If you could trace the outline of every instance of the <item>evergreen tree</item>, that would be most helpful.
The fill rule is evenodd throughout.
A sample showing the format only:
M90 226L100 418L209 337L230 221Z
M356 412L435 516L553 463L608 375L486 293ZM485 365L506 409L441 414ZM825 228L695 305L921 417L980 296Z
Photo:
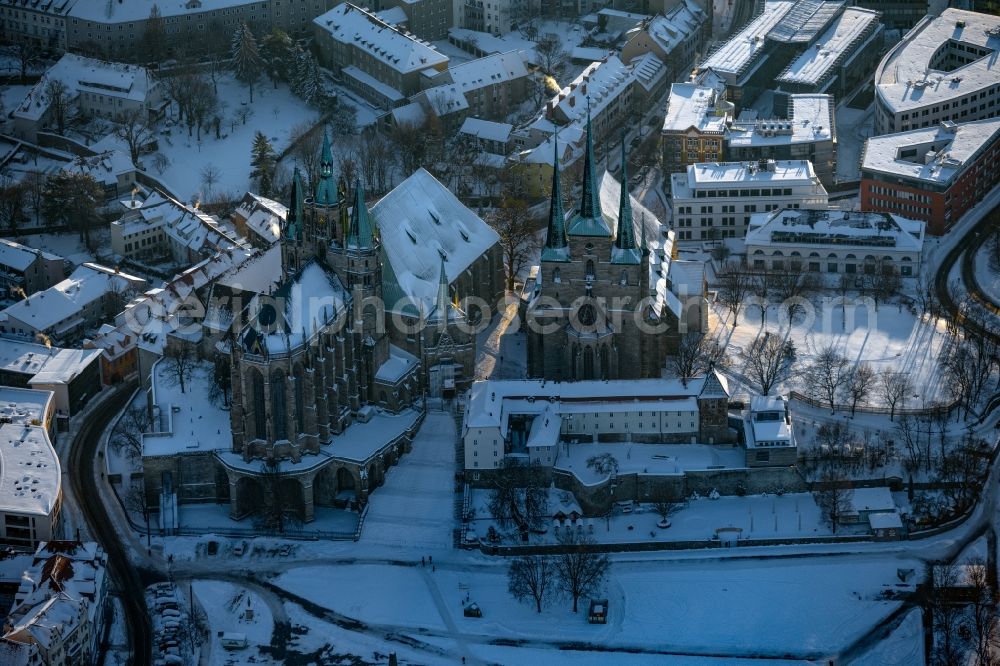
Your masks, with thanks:
M278 27L262 39L260 51L266 73L276 88L279 81L287 81L291 78L292 68L294 63L293 52L293 43L289 35Z
M253 102L253 84L259 77L264 64L259 52L255 38L246 23L241 21L240 25L234 34L232 44L232 65L235 76L239 81L248 85L250 92L250 101Z
M90 237L90 230L99 217L97 209L103 204L104 189L90 174L81 172L61 171L49 177L46 185L42 207L42 214L51 225L66 225L76 229L88 249L93 249Z
M322 98L323 91L318 64L315 58L307 49L297 49L295 55L295 68L292 80L292 91L304 100L310 103L316 103Z
M144 30L141 50L145 52L145 57L154 62L158 62L164 58L166 54L167 41L165 23L157 4L152 5Z
M263 196L272 196L277 155L267 137L262 132L257 131L253 142L251 163L252 167L251 177L256 184L257 192Z

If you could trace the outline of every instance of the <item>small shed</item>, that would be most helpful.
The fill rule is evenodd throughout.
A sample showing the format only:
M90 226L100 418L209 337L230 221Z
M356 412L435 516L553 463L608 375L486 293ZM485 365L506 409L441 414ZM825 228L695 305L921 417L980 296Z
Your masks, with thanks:
M464 610L463 613L465 617L478 618L482 618L482 612L480 608L477 603L473 602L464 606Z
M897 508L890 489L886 487L877 487L873 488L856 488L851 491L850 502L850 509L841 513L840 522L844 524L854 524L867 522L870 515L878 513L897 512Z
M903 526L901 517L898 512L869 513L869 522L876 541L896 541L901 539Z
M590 601L588 616L588 622L592 624L606 624L607 620L608 603L608 599L598 599Z

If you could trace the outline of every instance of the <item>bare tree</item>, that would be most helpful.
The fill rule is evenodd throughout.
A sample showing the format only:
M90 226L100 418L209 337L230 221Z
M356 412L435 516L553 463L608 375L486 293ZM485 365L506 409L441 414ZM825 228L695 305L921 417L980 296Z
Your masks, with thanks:
M896 425L895 431L903 445L905 457L904 460L904 468L911 474L919 470L922 457L921 456L919 445L919 433L913 420L904 414Z
M499 208L495 209L487 218L488 223L499 236L499 242L503 255L506 272L506 288L508 292L513 292L517 276L535 255L539 247L539 237L529 215L526 202L520 199L505 198Z
M506 459L494 475L488 505L490 513L500 527L506 528L514 524L523 534L532 529L539 529L548 515L548 492L544 471L536 462L525 466L514 459Z
M146 109L128 109L119 116L119 122L113 134L127 144L133 165L137 162L142 149L153 138L155 129L150 122Z
M831 410L835 411L837 398L847 382L850 375L850 362L831 345L820 350L806 370L806 378L812 392L826 401Z
M844 390L850 400L851 410L851 416L855 415L857 405L865 403L876 386L878 377L869 363L861 362L849 371Z
M205 189L205 193L206 197L210 196L214 189L215 184L216 184L221 176L221 172L218 167L211 163L206 163L200 171L201 181Z
M209 399L214 405L228 408L230 404L231 382L231 364L228 356L221 354L216 356L213 367L212 381L209 387Z
M682 508L683 504L679 502L664 500L653 502L653 509L656 514L660 516L661 520L660 522L662 526L669 523L669 518L676 513Z
M995 666L1000 662L996 654L1000 647L1000 617L997 612L997 600L991 582L987 564L979 557L974 557L968 561L965 568L967 582L972 589L971 614L971 624L973 640L973 650L975 654L977 666Z
M946 665L960 664L963 651L959 634L964 608L952 598L954 588L960 583L960 568L954 563L931 564L931 586L928 599L933 618L934 636L934 644L931 663Z
M149 526L150 508L148 504L143 484L140 480L139 482L129 483L127 491L122 499L125 507L129 511L136 513L142 516L148 529Z
M595 543L592 537L574 529L565 529L560 532L557 538L562 552L554 557L558 586L563 593L572 599L574 613L578 612L578 601L580 597L596 594L601 588L610 568L610 561L607 555L593 550Z
M827 471L820 480L825 485L822 490L814 491L814 497L825 519L830 525L833 533L837 534L837 526L842 520L844 515L852 511L853 490L849 486L846 480L831 471Z
M268 458L261 465L261 478L264 489L264 496L258 512L255 516L254 521L257 527L261 529L282 533L289 527L297 527L302 521L302 505L301 496L295 494L293 489L299 484L293 480L287 484L288 477L280 471L280 461L274 458Z
M25 201L25 189L6 174L0 177L0 227L11 230L16 229L23 216L23 212Z
M802 302L815 292L818 287L818 278L813 272L790 271L788 272L773 272L768 275L769 287L774 290L778 298L781 299L788 317L789 321L793 321L795 317L804 307Z
M912 383L908 373L889 370L885 370L878 375L877 382L877 389L881 398L890 407L890 421L894 420L895 410L904 407L907 396L912 392Z
M165 370L170 381L181 388L181 393L185 393L187 384L192 376L197 361L189 346L178 344L167 348L165 355Z
M44 98L56 123L57 129L60 135L64 134L69 116L71 101L69 89L67 85L58 79L50 79L47 83L44 89Z
M32 219L36 225L43 210L44 197L46 185L46 176L40 171L36 169L32 169L27 171L21 181L21 187L25 197L26 208L31 211Z
M874 301L877 310L879 304L898 294L901 287L901 280L898 270L891 261L877 260L872 270L867 270L862 280L865 291Z
M515 558L511 561L508 571L508 591L519 601L523 601L529 598L534 601L538 614L542 612L543 605L553 593L556 582L556 567L552 557L545 555L531 555Z
M170 165L170 160L164 153L157 152L153 157L152 162L153 166L157 171L161 176Z
M690 379L705 374L715 365L721 363L725 355L725 348L698 331L681 335L676 353L668 358L668 367L682 382L685 387Z
M123 451L131 460L136 460L142 457L142 435L153 430L152 418L148 410L143 406L130 406L123 413L115 425L109 437L109 442L114 450L119 453Z
M546 33L541 35L536 43L535 50L540 62L543 71L551 76L555 76L565 63L567 56L558 34L554 33Z
M620 467L617 459L611 453L602 453L588 458L586 462L587 468L593 470L598 474L605 476L609 476L613 477L617 475Z
M307 181L312 187L318 181L321 147L323 135L323 127L319 125L312 125L307 122L294 127L291 132L292 155L296 163L305 175Z
M762 394L767 395L776 384L785 381L790 377L795 364L795 357L794 348L779 336L770 333L765 331L764 335L756 338L752 343L740 351L740 357L745 365L744 371L748 378L759 386Z
M19 68L20 79L23 84L27 81L28 70L34 65L41 61L41 54L37 46L26 42L10 44L7 48L9 53L13 55L18 64Z
M732 260L726 263L717 275L718 281L718 298L732 315L732 327L736 328L739 312L744 302L753 292L755 281L754 276L745 262Z

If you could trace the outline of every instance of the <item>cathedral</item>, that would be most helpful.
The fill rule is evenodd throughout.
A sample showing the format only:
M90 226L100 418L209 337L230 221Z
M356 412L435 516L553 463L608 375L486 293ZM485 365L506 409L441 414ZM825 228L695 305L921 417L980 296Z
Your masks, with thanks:
M297 169L294 173L286 218L280 234L281 275L276 288L254 297L228 342L231 377L231 449L215 452L227 480L231 517L238 519L254 512L277 491L268 488L266 467L280 475L282 492L305 522L313 519L315 505L330 505L347 496L360 503L406 449L421 421L426 396L452 396L474 380L475 340L460 298L473 295L493 304L503 284L502 262L495 232L422 168L369 209L360 182L349 196L345 183L334 180L332 151L328 138L324 137L318 183L308 192Z
M625 149L622 145L621 184L606 171L599 181L596 176L593 140L588 116L582 185L579 206L569 215L564 214L558 159L558 144L555 151L551 198L546 237L524 312L528 339L528 377L553 380L622 379L660 377L668 354L676 350L682 305L670 290L667 276L673 256L673 235L628 193Z

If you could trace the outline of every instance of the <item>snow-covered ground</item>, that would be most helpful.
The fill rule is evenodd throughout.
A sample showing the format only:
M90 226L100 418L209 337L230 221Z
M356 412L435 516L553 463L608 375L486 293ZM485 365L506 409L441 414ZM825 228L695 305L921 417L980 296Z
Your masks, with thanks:
M661 517L648 505L639 505L632 514L615 513L610 517L583 518L584 530L597 541L606 543L688 541L713 539L717 528L740 528L740 538L751 539L786 538L828 536L832 533L810 493L797 493L781 495L759 495L743 497L721 497L715 500L700 498L689 501L686 506L670 516L671 527L664 529L656 527ZM485 538L490 526L496 527L488 510L489 490L480 490L473 493L473 505L476 517L471 523L477 536ZM554 543L557 537L551 524L544 535L531 534L531 543ZM519 539L515 533L507 537L512 540Z
M926 663L925 659L923 627L920 609L913 609L906 614L896 628L887 636L877 642L871 649L855 660L851 662L851 666L910 666Z
M99 260L102 252L110 250L110 231L106 229L96 229L91 232L91 236L98 251L97 255L88 251L85 245L77 233L54 233L34 234L19 236L15 240L24 245L56 254L76 265Z
M518 325L516 300L511 299L505 312L495 314L489 326L479 332L477 343L478 354L476 364L476 379L521 379L526 377L527 361L526 333Z
M843 308L832 303L834 296L813 298L814 309L804 315L798 315L795 323L790 329L779 305L770 306L763 328L761 324L760 308L755 306L743 307L735 330L730 326L731 314L717 303L713 308L712 325L719 340L727 345L731 370L736 378L744 376L745 365L737 353L765 332L789 337L795 344L798 370L790 380L778 387L779 391L797 390L807 395L811 393L801 372L823 348L831 345L853 363L868 362L875 371L894 370L908 373L915 391L906 401L908 407L918 407L948 400L948 391L939 373L938 358L947 335L944 322L918 316L898 304L881 304L876 311L862 306L848 307L846 326ZM869 397L869 404L879 405L881 400L877 394Z
M412 444L412 450L401 458L400 462L387 471L384 484L372 492L361 539L361 544L377 544L406 548L413 552L417 549L451 548L454 523L456 425L450 413L431 411L427 415Z
M981 290L986 297L991 299L995 303L1000 303L1000 272L990 266L991 246L991 241L987 241L980 246L975 257L975 278Z
M201 580L192 583L194 597L203 610L211 628L209 658L200 662L209 666L224 666L236 663L250 663L256 660L259 646L270 646L274 625L274 619L270 610L261 597L250 590L226 582L210 580ZM238 652L230 652L222 647L220 632L243 634L247 639L248 647ZM232 661L236 654L238 661Z

